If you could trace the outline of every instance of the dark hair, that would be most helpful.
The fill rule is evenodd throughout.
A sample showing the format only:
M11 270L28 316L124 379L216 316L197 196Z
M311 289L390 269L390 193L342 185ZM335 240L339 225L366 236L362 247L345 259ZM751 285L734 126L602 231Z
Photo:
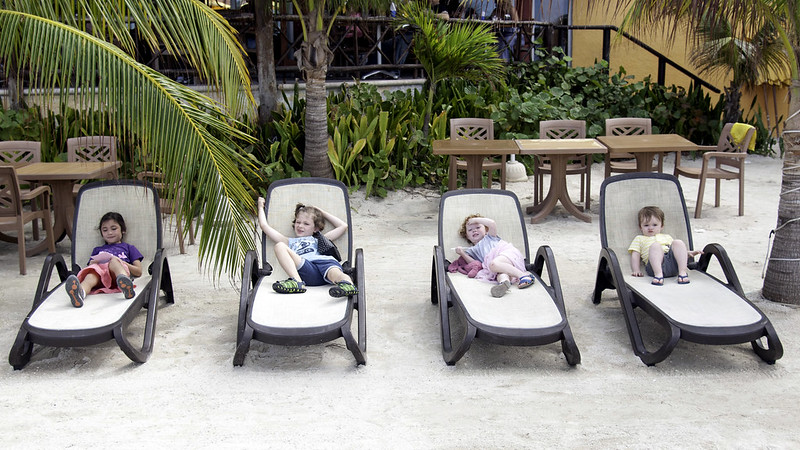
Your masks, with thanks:
M102 216L99 224L98 229L101 229L104 222L111 220L113 220L118 223L123 233L126 232L126 225L124 219L120 213L114 212L108 212Z
M638 215L638 225L641 226L642 222L648 219L652 218L656 218L660 220L662 227L665 222L665 216L663 211L659 207L655 206L646 206L639 210Z
M317 231L322 231L325 225L325 221L324 217L322 213L318 208L311 206L307 206L301 203L297 203L295 211L295 220L299 213L303 212L311 215L315 227ZM294 225L295 221L294 219L291 224Z

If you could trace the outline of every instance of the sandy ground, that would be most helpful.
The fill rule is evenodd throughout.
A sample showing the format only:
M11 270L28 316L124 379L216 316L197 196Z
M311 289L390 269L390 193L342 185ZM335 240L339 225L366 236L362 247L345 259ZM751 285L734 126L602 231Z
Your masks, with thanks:
M599 307L590 300L600 247L597 208L603 166L595 165L592 179L593 223L583 223L558 209L543 223L527 226L533 252L541 243L552 246L562 280L569 320L583 359L578 367L567 366L558 344L535 347L503 347L476 341L464 358L451 368L442 362L437 310L430 302L430 269L437 222L438 192L420 190L394 192L384 199L364 199L363 191L352 194L355 244L364 249L367 266L368 336L367 366L357 367L342 340L308 347L280 347L254 342L243 367L232 367L239 289L225 281L217 288L198 270L196 245L180 256L176 242L167 243L177 303L159 308L156 347L148 363L132 364L113 342L89 348L36 348L31 362L24 370L0 369L0 441L3 447L56 448L130 448L152 443L158 447L435 448L566 447L589 448L800 448L797 419L800 415L800 365L794 354L800 338L797 308L767 301L759 296L769 233L776 223L781 160L752 156L747 163L746 216L737 217L735 183L725 182L723 206L713 208L713 188L707 192L703 219L692 220L696 248L715 241L727 248L748 297L770 317L785 347L785 356L773 366L761 362L748 345L704 346L681 342L667 361L648 368L633 354L615 292L607 291ZM0 242L0 347L8 351L30 306L44 256L30 257L28 276L19 276L15 246ZM531 183L509 183L524 205L531 203ZM691 214L698 181L683 179ZM69 239L58 244L58 252L69 255Z

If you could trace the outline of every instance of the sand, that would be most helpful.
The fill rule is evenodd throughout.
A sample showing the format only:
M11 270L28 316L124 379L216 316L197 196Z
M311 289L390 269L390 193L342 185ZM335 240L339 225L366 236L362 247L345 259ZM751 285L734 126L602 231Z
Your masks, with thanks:
M542 223L527 226L533 252L541 243L552 246L562 281L569 321L582 355L582 364L570 368L556 344L534 347L499 347L476 340L464 358L450 368L442 361L437 309L430 302L430 269L437 222L438 192L420 189L391 192L386 199L364 199L363 191L352 194L355 245L364 249L367 270L368 338L367 365L358 367L342 340L306 347L280 347L254 342L243 367L232 367L239 293L237 285L224 281L216 287L198 270L196 245L180 256L175 241L166 243L177 303L159 308L155 349L147 364L132 364L113 342L86 348L36 348L31 362L24 370L0 369L0 443L6 448L130 448L143 446L191 448L531 448L566 447L589 448L799 448L800 365L795 357L799 337L798 308L766 301L759 295L769 233L776 223L781 160L754 156L747 161L745 216L737 217L735 182L724 183L722 207L713 208L713 189L708 190L702 218L692 220L696 247L715 241L727 248L747 296L770 318L785 347L785 356L774 365L764 364L747 345L707 346L681 342L666 361L648 368L633 354L615 292L606 291L600 306L590 302L600 247L597 210L603 165L595 165L592 178L593 223L582 223L559 208ZM19 276L15 246L0 242L0 348L8 352L31 303L45 255L28 258L29 275ZM533 201L531 183L509 183L525 206ZM692 214L698 181L682 179ZM58 244L58 252L69 255L69 239Z

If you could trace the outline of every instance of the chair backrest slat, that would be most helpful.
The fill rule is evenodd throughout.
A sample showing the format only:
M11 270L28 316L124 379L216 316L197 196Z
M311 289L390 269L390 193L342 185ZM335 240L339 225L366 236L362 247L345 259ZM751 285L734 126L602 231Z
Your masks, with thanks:
M540 122L540 139L582 139L586 137L586 122L582 120L548 120Z
M15 168L10 165L2 165L0 168L0 217L17 217L21 216L22 212L20 197L20 190Z
M450 136L451 140L461 139L468 140L494 140L493 119L471 118L454 118L450 120Z
M17 166L22 166L31 163L41 161L41 143L36 141L4 141L0 143L0 163L9 164Z
M652 134L652 122L650 118L610 118L605 121L605 136L630 135L647 135Z
M115 162L118 160L116 147L117 143L116 137L112 136L82 136L84 137L68 138L67 143L68 162Z

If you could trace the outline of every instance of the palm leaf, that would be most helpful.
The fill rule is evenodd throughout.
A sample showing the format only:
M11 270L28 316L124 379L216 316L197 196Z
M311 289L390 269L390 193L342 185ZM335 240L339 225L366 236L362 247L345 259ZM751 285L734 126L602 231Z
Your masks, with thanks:
M8 10L0 10L0 60L16 59L18 69L26 69L30 87L42 90L44 99L60 96L64 105L68 96L82 109L97 109L107 113L112 133L120 136L130 134L136 140L143 160L150 161L164 172L168 181L183 200L178 211L178 219L188 226L193 211L204 211L199 254L201 264L212 268L216 276L225 273L233 277L239 277L245 251L255 247L252 230L252 190L246 174L257 176L251 163L238 152L234 140L251 143L253 139L239 129L244 127L230 119L223 106L210 98L181 85L137 62L118 47L80 30L49 19Z

